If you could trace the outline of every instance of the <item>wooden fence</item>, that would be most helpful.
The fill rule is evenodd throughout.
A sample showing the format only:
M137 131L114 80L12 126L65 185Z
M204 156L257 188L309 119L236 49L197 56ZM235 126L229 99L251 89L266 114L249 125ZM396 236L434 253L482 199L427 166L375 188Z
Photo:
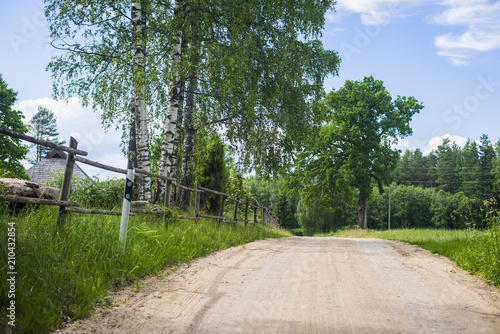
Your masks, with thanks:
M260 223L275 227L279 227L279 219L268 208L260 206L245 199L240 199L237 194L235 198L231 198L229 194L220 192L203 187L197 181L196 188L185 187L176 183L176 179L168 176L164 176L135 168L135 173L144 175L164 181L166 186L164 206L167 210L159 211L153 211L130 208L132 214L136 213L162 215L174 219L198 220L202 218L209 218L216 219L219 224L223 223L231 223L244 222L245 224L258 224L258 213L261 213ZM0 201L7 201L11 202L58 206L58 214L57 223L60 227L64 227L66 212L90 214L122 215L122 211L114 211L94 209L87 209L79 208L81 203L68 201L70 190L72 177L75 161L90 165L102 169L127 175L127 169L122 169L104 164L84 158L88 153L77 148L78 142L71 136L69 147L58 145L22 134L0 127L0 133L11 137L16 138L47 147L67 152L66 162L60 194L59 200L51 200L8 195L0 195ZM193 217L185 216L171 216L171 199L172 187L181 189L195 193L195 214ZM200 197L203 192L211 193L220 196L222 201L220 210L218 216L207 215L200 213ZM224 212L227 200L234 202L234 211L230 219L224 218ZM240 205L244 207L244 219L238 218L239 209ZM253 220L249 220L249 210L253 210Z

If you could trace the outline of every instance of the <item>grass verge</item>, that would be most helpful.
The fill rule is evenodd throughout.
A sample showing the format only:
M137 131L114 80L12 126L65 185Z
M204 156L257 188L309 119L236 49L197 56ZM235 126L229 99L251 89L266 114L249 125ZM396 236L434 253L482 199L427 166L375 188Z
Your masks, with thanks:
M15 332L30 333L46 333L69 318L85 317L95 304L104 301L108 291L136 282L139 278L153 274L159 275L166 267L186 262L214 251L260 239L288 236L284 231L273 230L261 225L251 226L223 224L220 228L212 220L202 220L196 224L191 221L179 221L171 223L165 229L160 218L139 215L130 218L125 251L121 251L118 241L120 218L100 215L70 215L63 233L59 232L55 226L57 212L55 208L43 207L36 211L31 210L14 217L0 213L0 244L6 245L9 224L15 227L15 269L17 273L15 285ZM0 330L8 327L7 308L10 302L8 276L8 249L4 245L0 251L0 310Z
M385 231L365 230L349 230L317 236L328 236L368 238L377 238L391 240L398 240L419 246L432 252L438 254L445 256L456 262L458 266L468 271L469 273L481 276L494 286L500 287L500 221L494 221L488 230L478 230L474 229L466 230L447 230L425 229L402 229Z

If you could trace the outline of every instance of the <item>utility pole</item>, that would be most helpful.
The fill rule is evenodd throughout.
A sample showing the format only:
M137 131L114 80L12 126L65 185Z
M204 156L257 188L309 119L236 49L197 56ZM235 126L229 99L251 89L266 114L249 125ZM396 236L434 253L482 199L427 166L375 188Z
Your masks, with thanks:
M390 230L391 213L391 196L392 184L390 184L389 189L389 193L388 210L388 230Z

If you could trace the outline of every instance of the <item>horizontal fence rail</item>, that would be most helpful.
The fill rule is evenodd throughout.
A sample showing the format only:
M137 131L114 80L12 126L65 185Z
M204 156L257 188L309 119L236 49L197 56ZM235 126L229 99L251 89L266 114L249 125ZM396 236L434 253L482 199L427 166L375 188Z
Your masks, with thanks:
M134 173L145 175L165 182L166 190L164 205L167 210L144 210L130 207L130 215L135 215L136 213L145 214L162 215L171 219L198 220L202 218L216 219L219 225L221 222L234 224L240 222L254 225L259 223L258 218L259 210L261 223L279 228L279 219L268 208L252 203L246 199L240 199L238 195L233 199L229 194L202 187L198 181L195 189L178 184L176 179L172 177L153 173L139 169L134 169ZM127 174L127 170L107 165L81 157L89 154L85 151L77 149L78 143L72 136L70 140L70 147L55 144L47 141L41 140L0 127L0 133L9 136L47 147L68 152L61 191L60 200L54 200L5 195L0 195L0 201L59 206L58 225L63 226L66 212L85 214L122 215L122 211L117 211L79 208L81 203L68 201L70 185L75 161L120 174ZM170 207L172 187L176 188L195 193L195 216L173 216ZM214 194L221 197L221 207L218 215L208 215L200 213L200 195L205 192ZM225 218L224 213L227 200L234 202L234 211L231 219ZM239 218L239 205L244 205L244 218ZM248 218L250 209L253 209L253 222Z
M7 129L0 127L0 134L2 134L19 139L21 139L33 143L43 146L63 151L73 154L76 154L86 156L88 155L88 152L80 150L65 146L59 145L46 141L42 140L23 134Z

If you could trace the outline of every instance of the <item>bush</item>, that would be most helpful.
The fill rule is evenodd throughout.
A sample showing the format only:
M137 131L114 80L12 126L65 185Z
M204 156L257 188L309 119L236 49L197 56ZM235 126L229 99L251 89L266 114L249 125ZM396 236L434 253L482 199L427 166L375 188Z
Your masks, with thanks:
M69 200L81 203L81 208L106 209L112 209L120 206L121 208L125 185L125 179L118 179L114 178L102 181L96 176L83 179L75 178L72 179ZM47 184L50 186L61 188L63 177L62 173L59 173L53 176L55 180Z

